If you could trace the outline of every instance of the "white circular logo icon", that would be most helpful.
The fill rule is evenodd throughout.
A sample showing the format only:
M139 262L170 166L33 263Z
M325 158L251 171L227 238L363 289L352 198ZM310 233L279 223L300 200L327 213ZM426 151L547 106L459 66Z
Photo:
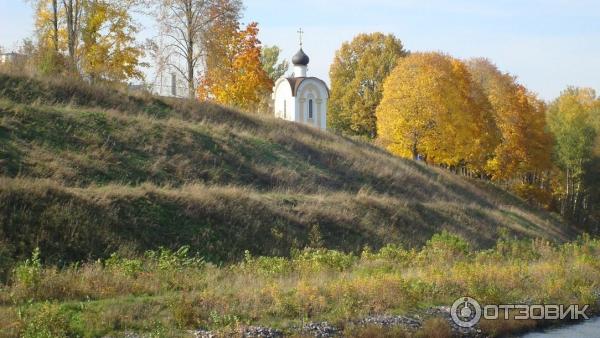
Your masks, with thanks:
M461 297L454 302L451 309L451 315L452 319L457 325L461 327L468 328L475 326L480 320L482 315L482 310L480 305L475 299L468 297Z

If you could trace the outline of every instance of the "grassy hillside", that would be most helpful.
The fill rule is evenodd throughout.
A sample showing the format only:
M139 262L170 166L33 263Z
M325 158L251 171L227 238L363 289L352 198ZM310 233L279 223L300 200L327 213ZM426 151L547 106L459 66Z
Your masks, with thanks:
M186 245L213 261L237 259L247 250L259 255L287 255L292 247L305 247L318 230L326 247L356 252L366 245L377 248L389 243L418 246L443 229L459 234L476 247L492 246L501 231L520 237L541 237L558 241L574 238L578 234L553 215L529 206L517 198L490 184L465 179L423 164L394 157L374 146L300 125L234 111L217 106L127 95L74 82L41 81L0 74L0 188L0 240L4 257L23 257L39 246L45 259L57 262L103 257L115 251L127 254L164 246L175 248Z

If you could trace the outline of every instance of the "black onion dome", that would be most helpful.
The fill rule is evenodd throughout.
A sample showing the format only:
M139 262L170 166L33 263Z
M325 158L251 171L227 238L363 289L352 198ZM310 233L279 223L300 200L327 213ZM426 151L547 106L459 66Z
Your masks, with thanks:
M301 49L293 56L292 61L292 62L294 65L298 65L307 66L310 60L309 58L304 52L301 47Z

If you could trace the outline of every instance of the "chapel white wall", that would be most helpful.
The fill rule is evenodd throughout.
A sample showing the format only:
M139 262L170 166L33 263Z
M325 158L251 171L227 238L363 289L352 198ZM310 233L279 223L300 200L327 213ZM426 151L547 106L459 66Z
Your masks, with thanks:
M273 96L274 102L274 108L275 116L289 121L296 121L295 99L292 95L292 91L287 79L281 78L276 82ZM284 103L286 105L285 116L284 113Z
M296 109L298 117L296 121L306 124L308 124L323 130L327 129L326 128L328 92L324 83L316 79L308 78L303 81L297 90L296 101ZM309 99L313 99L313 120L309 119Z

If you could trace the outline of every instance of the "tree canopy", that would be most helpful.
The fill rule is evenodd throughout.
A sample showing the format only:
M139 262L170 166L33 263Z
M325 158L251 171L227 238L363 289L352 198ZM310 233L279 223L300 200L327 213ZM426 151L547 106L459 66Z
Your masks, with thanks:
M281 50L278 46L272 45L274 46L263 46L260 60L264 70L272 81L275 81L281 77L287 72L290 64L286 61L279 62Z
M201 100L212 100L222 104L228 105L247 110L256 110L264 94L272 89L273 82L263 67L260 60L261 54L261 44L257 37L258 33L258 23L250 23L245 29L241 30L236 27L229 32L221 33L220 38L225 39L222 45L222 55L220 62L216 62L207 67L204 72L198 90L198 95Z
M37 43L36 57L38 67L43 74L67 73L87 77L94 81L102 80L116 82L123 82L129 79L143 79L141 68L147 65L142 61L144 54L144 48L137 42L136 37L139 30L131 14L133 7L139 4L137 0L34 0Z
M600 102L594 90L587 88L578 88L570 87L564 91L550 106L548 110L548 125L555 138L554 156L556 164L561 170L561 183L555 187L555 192L560 195L561 209L562 214L581 223L586 223L586 217L591 216L590 209L595 207L590 198L598 198L597 190L600 186L598 179L598 168L600 168L596 149L600 132L598 124ZM600 201L595 200L596 207Z
M86 14L82 32L82 70L94 81L103 80L115 82L121 82L131 79L143 79L144 75L138 66L147 66L141 60L144 55L144 50L136 41L135 37L138 32L136 25L129 13L132 3L125 1L120 2L96 0L91 0L85 3L84 8Z
M424 157L428 162L452 166L464 163L475 169L482 169L487 159L491 157L494 149L498 142L498 134L489 105L478 88L472 80L464 63L447 55L436 53L414 53L399 60L398 64L384 83L383 98L377 110L377 126L382 143L392 152L401 156L416 158Z
M391 34L385 35L381 33L372 33L370 34L359 34L350 42L345 42L337 52L330 69L331 89L331 95L328 108L328 123L330 128L352 135L359 135L373 138L377 137L376 110L381 100L384 81L395 66L398 58L405 56L406 52L403 48L401 41Z
M495 150L493 159L489 163L487 169L494 179L505 179L516 176L521 176L533 172L542 172L550 169L551 165L550 155L552 143L551 136L545 129L545 105L523 86L517 83L515 77L499 71L496 66L486 59L479 58L468 61L468 67L473 79L482 89L492 108L495 123L501 133L501 140Z

